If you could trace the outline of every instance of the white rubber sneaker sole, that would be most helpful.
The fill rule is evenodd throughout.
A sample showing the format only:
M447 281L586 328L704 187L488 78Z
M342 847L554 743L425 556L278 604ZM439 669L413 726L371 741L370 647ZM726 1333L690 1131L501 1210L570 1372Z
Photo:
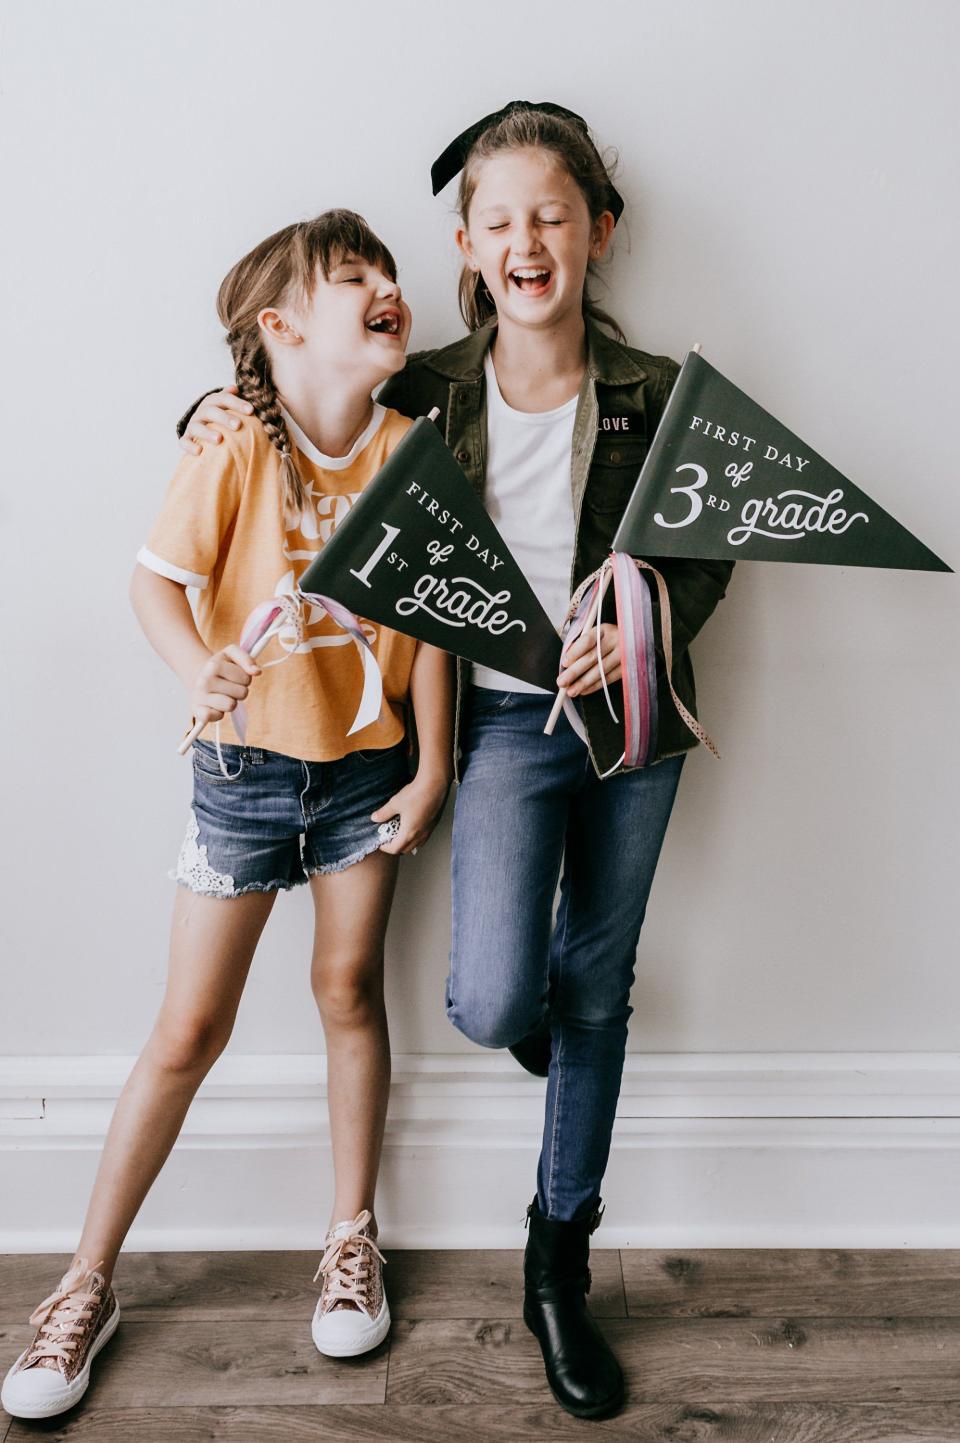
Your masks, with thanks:
M0 1402L7 1413L14 1417L33 1420L55 1416L76 1404L88 1389L92 1362L115 1332L120 1318L119 1304L101 1330L91 1347L84 1366L72 1382L55 1391L45 1392L33 1402L30 1397L30 1372L17 1374L16 1370L29 1349L24 1350L6 1376L0 1395ZM41 1372L52 1377L52 1370L42 1368Z
M387 1300L384 1295L381 1309L376 1319L372 1321L364 1314L351 1310L338 1310L321 1316L318 1307L314 1314L311 1327L312 1338L317 1349L321 1354L331 1357L353 1357L371 1351L385 1339L390 1329L391 1319Z

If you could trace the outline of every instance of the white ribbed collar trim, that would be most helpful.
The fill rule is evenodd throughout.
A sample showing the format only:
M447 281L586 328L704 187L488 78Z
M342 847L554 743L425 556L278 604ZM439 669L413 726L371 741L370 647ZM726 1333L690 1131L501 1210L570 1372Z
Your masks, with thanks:
M345 469L352 464L378 431L386 415L385 407L374 401L372 419L345 456L337 457L329 456L319 450L282 405L281 410L289 432L298 449L312 462L323 469L333 471Z

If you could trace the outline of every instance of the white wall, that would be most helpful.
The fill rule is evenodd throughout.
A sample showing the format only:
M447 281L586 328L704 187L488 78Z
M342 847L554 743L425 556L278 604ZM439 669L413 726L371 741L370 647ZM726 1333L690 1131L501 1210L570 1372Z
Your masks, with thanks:
M269 230L337 203L361 210L397 254L420 348L458 336L450 198L430 197L429 162L463 125L515 96L556 99L587 115L602 143L619 146L627 210L609 272L609 304L637 346L678 355L699 339L709 358L956 566L960 561L955 422L957 56L960 10L948 0L630 0L603 4L308 3L304 0L169 0L163 7L7 0L0 13L0 92L6 220L0 232L4 319L4 847L6 988L0 1055L132 1054L141 1046L162 993L173 862L185 824L191 769L173 751L185 717L183 696L140 636L125 595L133 558L177 458L172 423L193 394L229 375L212 302L222 274ZM694 755L684 777L641 947L631 1046L637 1053L924 1052L955 1048L960 972L955 964L957 588L951 576L742 563L727 598L695 647L702 716L724 756ZM442 1016L447 947L448 823L421 857L406 863L389 944L390 1008L397 1052L477 1054ZM322 1044L307 989L310 899L281 898L256 961L232 1047L239 1054L313 1054Z

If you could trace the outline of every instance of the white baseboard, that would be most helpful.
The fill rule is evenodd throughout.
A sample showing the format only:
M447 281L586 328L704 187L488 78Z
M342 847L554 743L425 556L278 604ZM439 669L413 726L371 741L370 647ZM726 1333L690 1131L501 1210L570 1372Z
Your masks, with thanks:
M960 1054L756 1054L629 1055L604 1191L607 1210L598 1246L960 1247ZM128 1239L134 1249L317 1248L326 1218L331 1177L323 1057L228 1055L217 1064L191 1109L186 1127ZM389 1247L520 1247L525 1206L534 1192L545 1084L524 1074L506 1053L396 1057L378 1204L382 1236ZM0 1252L72 1250L111 1112L133 1058L81 1057L0 1058Z

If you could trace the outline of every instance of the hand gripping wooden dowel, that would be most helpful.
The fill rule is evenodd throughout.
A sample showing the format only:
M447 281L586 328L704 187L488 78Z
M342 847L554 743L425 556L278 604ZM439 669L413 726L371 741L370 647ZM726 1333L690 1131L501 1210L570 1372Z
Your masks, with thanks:
M552 735L562 710L567 694L567 689L561 687L558 692L544 729L544 735ZM585 635L595 623L602 597L599 588L583 625L581 635Z
M586 635L595 624L612 573L607 570L584 622L581 635ZM566 688L560 688L544 729L544 735L552 735L562 710L567 693Z
M264 634L251 649L249 653L251 659L255 659L285 622L285 616L281 613L277 620ZM177 748L177 753L182 756L190 749L200 733L208 723L208 718L196 723L189 733L184 737Z

